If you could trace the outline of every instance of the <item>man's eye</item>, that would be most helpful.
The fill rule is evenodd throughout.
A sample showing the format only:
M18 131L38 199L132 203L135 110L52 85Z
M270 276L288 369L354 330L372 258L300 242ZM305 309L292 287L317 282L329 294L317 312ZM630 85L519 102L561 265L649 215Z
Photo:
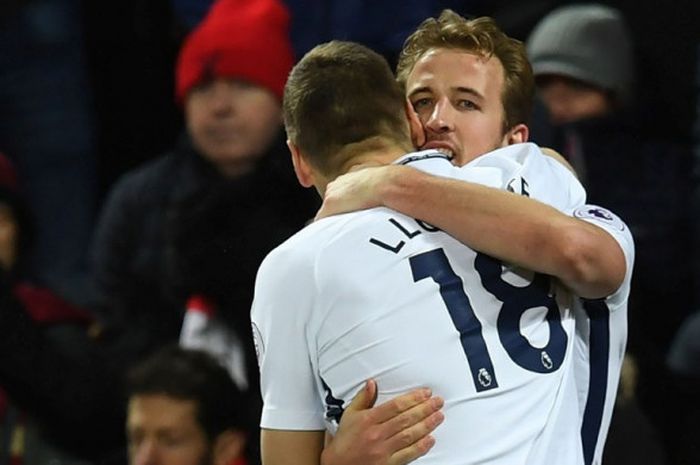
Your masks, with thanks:
M467 110L475 110L479 108L473 101L469 100L458 100L457 105L459 108Z
M430 105L430 99L428 98L421 98L416 100L413 103L413 107L416 111L417 110L424 108Z
M167 436L162 437L162 443L167 447L178 447L182 445L185 441L185 438L184 438L180 436L171 435L167 435Z
M143 434L137 433L128 433L128 445L130 448L134 448L139 446L143 440L144 439Z

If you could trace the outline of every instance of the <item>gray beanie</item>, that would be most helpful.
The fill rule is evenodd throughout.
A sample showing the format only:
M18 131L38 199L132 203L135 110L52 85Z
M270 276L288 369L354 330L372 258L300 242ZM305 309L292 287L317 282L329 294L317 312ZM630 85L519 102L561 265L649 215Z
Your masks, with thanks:
M634 76L634 68L631 37L620 11L607 6L596 4L581 4L561 7L552 11L537 24L527 40L527 51L535 76L553 74L572 78L613 92L620 101L626 102L631 98Z

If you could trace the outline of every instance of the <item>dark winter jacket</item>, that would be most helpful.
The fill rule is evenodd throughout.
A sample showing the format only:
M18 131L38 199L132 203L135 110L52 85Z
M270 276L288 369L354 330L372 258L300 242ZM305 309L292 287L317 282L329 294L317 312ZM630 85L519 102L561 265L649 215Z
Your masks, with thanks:
M186 298L195 293L211 296L213 292L229 293L228 297L241 302L234 311L247 317L255 273L260 262L271 249L303 226L313 215L318 204L316 193L300 187L294 176L289 155L281 137L276 148L262 158L254 172L232 180L223 177L193 149L188 139L183 138L173 151L124 176L113 188L105 205L97 228L92 253L98 314L108 329L128 334L124 356L135 357L178 338ZM245 297L231 297L233 287Z

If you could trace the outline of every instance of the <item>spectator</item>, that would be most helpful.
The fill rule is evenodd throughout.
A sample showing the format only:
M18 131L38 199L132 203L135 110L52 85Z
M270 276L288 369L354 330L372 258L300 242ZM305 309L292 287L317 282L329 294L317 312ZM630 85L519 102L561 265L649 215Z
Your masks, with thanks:
M266 240L254 241L258 236L283 238L303 224L315 211L316 199L296 185L282 130L280 101L285 80L293 61L288 32L288 12L277 0L219 0L199 26L187 37L180 52L176 72L176 92L178 101L183 105L187 129L181 140L170 152L124 176L114 187L103 210L93 245L93 260L97 294L97 312L109 330L106 334L125 335L122 356L128 361L178 338L186 301L195 289L174 279L170 270L184 262L187 266L208 262L180 258L197 256L201 249L219 254L231 275L219 275L217 283L228 283L251 300L253 292L243 282L251 281L258 259L276 244ZM214 209L216 216L206 219L226 228L224 232L209 223L192 222L198 212L189 208L206 199L205 204L227 205L228 209ZM248 305L225 309L227 321L247 321ZM230 234L227 241L238 244L236 249L225 249L222 242L211 240L217 234ZM178 242L179 232L186 229L203 234L186 236L189 240ZM195 281L201 269L185 268L184 274ZM245 333L248 338L249 324L245 323Z
M548 108L553 122L559 124L603 116L624 108L632 99L634 69L632 40L624 20L618 11L600 4L566 6L553 11L539 22L528 39L528 51L541 97Z
M253 462L248 449L248 433L251 429L250 418L245 397L236 387L226 370L205 352L175 347L166 347L131 370L128 383L127 431L129 446L129 461L131 465L242 465Z

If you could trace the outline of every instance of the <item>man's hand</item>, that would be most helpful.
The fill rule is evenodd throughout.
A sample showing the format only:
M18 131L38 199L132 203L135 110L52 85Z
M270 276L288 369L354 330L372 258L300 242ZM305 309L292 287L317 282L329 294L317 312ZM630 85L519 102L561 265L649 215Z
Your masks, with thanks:
M340 176L327 185L322 206L315 219L318 219L337 214L367 209L385 205L385 201L388 195L401 188L406 178L419 171L409 166L393 165L373 166L359 165L346 174Z
M372 407L376 399L377 388L374 380L369 380L365 386L346 409L341 420L337 434L324 450L321 459L321 465L404 465L423 455L431 449L435 441L430 434L445 418L440 410L445 402L439 397L434 397L429 389L417 389L378 406Z

